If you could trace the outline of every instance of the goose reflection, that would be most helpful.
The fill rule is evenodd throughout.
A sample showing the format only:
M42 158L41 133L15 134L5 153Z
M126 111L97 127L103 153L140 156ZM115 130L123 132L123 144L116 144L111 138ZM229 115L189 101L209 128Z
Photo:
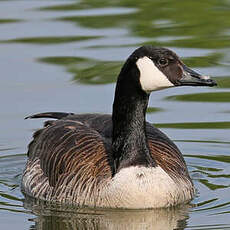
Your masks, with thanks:
M108 230L142 230L146 229L163 230L167 230L178 229L182 230L186 228L187 224L189 205L185 205L178 207L147 210L128 210L122 209L118 210L112 209L91 209L85 208L77 209L76 207L64 206L59 206L55 204L51 204L27 198L24 203L25 208L32 210L36 217L28 221L34 222L29 229L44 230L84 230L101 230L99 229Z

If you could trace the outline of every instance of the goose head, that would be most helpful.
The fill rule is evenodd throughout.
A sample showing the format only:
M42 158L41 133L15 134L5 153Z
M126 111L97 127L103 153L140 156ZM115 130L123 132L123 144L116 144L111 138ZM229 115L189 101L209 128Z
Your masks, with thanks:
M211 79L207 76L202 75L187 67L174 52L168 49L164 48L158 48L151 46L142 46L133 52L131 56L128 59L127 63L128 67L130 63L134 64L137 72L135 75L139 76L138 79L139 85L143 91L149 94L150 92L167 88L181 86L209 86L211 87L217 85L215 81Z

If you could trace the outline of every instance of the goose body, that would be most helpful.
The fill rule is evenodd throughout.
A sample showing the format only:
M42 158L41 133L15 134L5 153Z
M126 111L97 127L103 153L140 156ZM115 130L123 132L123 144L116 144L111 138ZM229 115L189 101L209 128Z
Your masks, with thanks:
M217 84L206 76L201 76L184 65L175 53L165 48L156 48L149 46L143 46L133 52L124 65L118 77L116 88L112 115L98 114L44 113L33 115L27 118L55 118L45 122L44 128L34 132L34 138L28 148L28 160L22 178L22 191L26 194L39 199L83 206L117 208L148 208L167 207L190 201L194 194L194 187L182 155L176 145L164 134L145 120L145 116L150 92L161 89L183 85L202 85L213 86Z

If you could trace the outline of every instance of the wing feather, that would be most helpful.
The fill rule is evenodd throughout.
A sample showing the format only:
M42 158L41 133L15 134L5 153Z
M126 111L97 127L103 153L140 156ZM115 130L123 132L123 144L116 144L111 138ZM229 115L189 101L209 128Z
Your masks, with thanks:
M108 150L111 146L98 132L78 121L62 120L52 121L48 126L46 121L46 127L34 133L34 139L29 146L28 151L29 160L32 161L36 159L40 159L40 165L44 175L48 177L49 183L51 186L55 187L62 184L66 177L69 177L64 183L68 183L74 175L79 175L77 177L83 188L88 180L93 179L98 182L101 179L111 177L112 171L110 155Z
M178 177L184 178L188 178L188 172L187 167L181 152L180 151L174 143L164 134L159 130L147 124L147 135L148 143L151 155L158 165L174 179L179 179Z

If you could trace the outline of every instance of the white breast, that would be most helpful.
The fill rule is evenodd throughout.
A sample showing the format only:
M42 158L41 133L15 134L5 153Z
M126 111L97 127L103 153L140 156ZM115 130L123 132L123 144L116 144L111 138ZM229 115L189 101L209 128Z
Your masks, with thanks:
M78 176L72 178L67 187L64 180L63 186L57 188L50 186L47 178L40 167L40 162L38 158L36 161L27 163L30 170L25 170L22 182L22 190L29 195L44 200L48 200L76 204L81 206L84 205L94 207L119 208L140 209L166 207L184 203L192 199L194 192L194 187L189 179L178 179L176 183L161 167L150 168L134 166L122 169L112 178L107 178L96 186L94 179L88 181L88 184L83 191L80 183L75 183Z
M145 56L145 57L138 59L138 62L137 60L136 64L140 72L140 83L143 90L149 93L152 91L172 87L174 86L168 79L155 65L152 60Z
M109 206L116 207L135 208L133 209L144 208L148 208L167 207L181 203L191 200L194 194L194 189L192 184L189 180L187 181L181 179L176 182L160 167L152 168L133 166L134 167L125 168L118 172L112 180L107 188L104 193L101 194L101 199L104 195L106 199L109 203Z

